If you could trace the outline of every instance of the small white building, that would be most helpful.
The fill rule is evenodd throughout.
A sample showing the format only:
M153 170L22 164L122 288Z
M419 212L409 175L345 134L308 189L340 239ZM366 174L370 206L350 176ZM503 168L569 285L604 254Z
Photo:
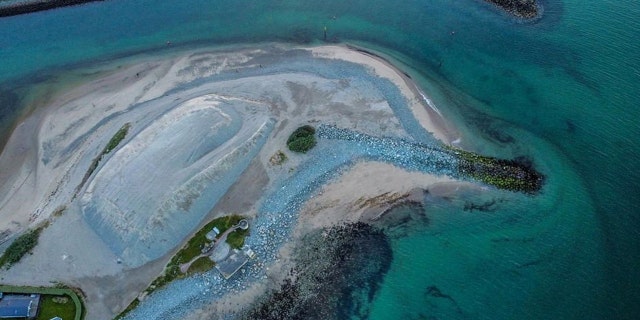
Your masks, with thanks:
M211 241L215 240L216 238L220 233L219 229L216 227L215 226L212 230L205 235L206 239L207 239Z

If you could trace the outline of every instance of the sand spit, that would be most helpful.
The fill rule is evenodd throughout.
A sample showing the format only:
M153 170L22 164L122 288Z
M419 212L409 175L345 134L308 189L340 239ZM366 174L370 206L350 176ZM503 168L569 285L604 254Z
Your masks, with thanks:
M208 219L233 212L259 217L267 196L293 179L302 179L318 154L301 155L288 152L285 144L288 134L301 124L326 124L372 135L409 139L411 135L396 114L404 103L422 127L446 144L457 138L407 77L378 57L341 46L290 48L278 45L267 45L257 48L244 48L229 52L204 49L134 62L116 62L104 76L56 96L17 127L0 156L0 233L6 239L42 221L51 221L34 252L8 271L0 271L3 283L39 285L61 282L81 288L85 292L89 319L109 319L119 312L152 281L179 246ZM396 201L416 190L443 183L453 183L450 178L424 173L408 172L386 163L360 161L353 165L337 161L327 168L347 168L344 175L337 174L324 186L317 189L306 186L311 192L309 201L299 208L299 219L291 218L293 240L309 230L338 223L375 218L375 210L385 211L385 203ZM281 281L277 271L286 268L288 246L279 249L280 262L263 262L270 267L262 281L242 286L252 294L220 297L221 305L195 308L204 314L219 307L229 311L244 305L271 284ZM102 160L83 188L77 189L92 162L119 128L130 122L131 128L125 139ZM269 160L280 149L289 159L281 165L273 165ZM56 217L50 214L60 207L67 207L62 216ZM319 150L331 149L330 142L320 142Z
M375 74L391 81L399 88L404 96L408 98L408 103L414 116L424 128L425 128L437 138L445 143L450 144L458 138L457 134L451 126L445 120L435 105L409 78L380 56L367 50L352 46L349 46L350 50L341 50L336 46L324 46L310 49L318 57L342 60L366 65L372 69Z

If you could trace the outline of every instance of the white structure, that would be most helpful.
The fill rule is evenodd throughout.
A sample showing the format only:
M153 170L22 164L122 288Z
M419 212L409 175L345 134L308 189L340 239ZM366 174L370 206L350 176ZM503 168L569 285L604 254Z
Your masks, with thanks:
M211 231L206 234L205 237L210 241L212 241L216 239L216 238L220 233L219 229L216 227L214 227Z

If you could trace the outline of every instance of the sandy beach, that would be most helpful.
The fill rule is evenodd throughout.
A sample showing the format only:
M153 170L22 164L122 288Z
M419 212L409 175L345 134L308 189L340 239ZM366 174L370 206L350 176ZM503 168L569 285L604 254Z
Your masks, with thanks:
M371 77L390 81L400 92L418 123L442 143L448 144L459 138L437 109L406 76L379 57L342 46L290 48L275 44L226 52L201 49L168 56L114 62L95 79L56 95L17 126L0 157L0 242L7 242L21 232L46 221L50 222L33 253L8 270L0 271L3 282L19 285L48 285L57 281L79 288L86 294L87 319L109 319L126 307L161 271L170 258L190 235L212 218L233 212L256 218L266 196L306 165L310 158L286 150L286 140L290 132L302 124L327 124L376 136L405 138L409 137L386 97L386 92L359 78L346 75L315 72L333 60L364 67ZM291 235L293 240L311 230L347 222L370 220L415 192L456 181L445 176L404 170L387 163L358 160L313 193L301 209ZM291 243L279 249L281 259L269 267L268 280L257 282L246 291L252 294L234 295L199 310L198 317L223 308L229 311L251 301L271 283L278 283L279 271L287 268ZM114 134L127 122L131 130L115 150L104 156L86 182L82 183L88 169ZM288 160L279 166L269 161L279 150L286 153ZM51 214L60 208L66 208L60 216ZM305 70L308 63L316 60L317 64ZM282 63L291 58L291 65Z

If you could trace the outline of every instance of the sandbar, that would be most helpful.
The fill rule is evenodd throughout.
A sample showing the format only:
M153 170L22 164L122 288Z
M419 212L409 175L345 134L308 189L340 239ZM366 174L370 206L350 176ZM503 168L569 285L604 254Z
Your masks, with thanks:
M376 54L346 46L293 47L277 44L226 49L202 49L113 62L88 82L58 93L16 127L0 157L0 241L9 241L18 233L46 221L50 222L33 254L0 275L7 283L21 285L47 285L56 280L79 288L85 293L89 319L108 319L121 312L161 271L164 265L190 235L211 218L237 212L259 221L270 193L293 181L314 182L303 186L309 192L290 219L290 240L311 230L345 222L374 219L391 205L415 192L443 183L457 183L451 178L433 173L410 172L388 163L360 160L338 162L329 169L336 171L322 180L305 180L304 172L313 172L314 158L332 142L319 142L318 150L305 155L286 150L286 138L297 126L326 124L376 136L411 139L397 110L406 106L420 126L432 135L434 143L447 144L460 138L434 105L407 76ZM244 287L245 293L221 297L217 306L202 306L193 313L202 316L224 306L230 312L281 279L277 271L287 268L288 244L272 249L278 252L278 260L264 258L265 279ZM81 183L90 166L113 135L126 123L132 126L126 138L111 152L103 157L85 185ZM286 152L288 161L274 165L270 160L277 151ZM51 214L65 207L61 216Z

